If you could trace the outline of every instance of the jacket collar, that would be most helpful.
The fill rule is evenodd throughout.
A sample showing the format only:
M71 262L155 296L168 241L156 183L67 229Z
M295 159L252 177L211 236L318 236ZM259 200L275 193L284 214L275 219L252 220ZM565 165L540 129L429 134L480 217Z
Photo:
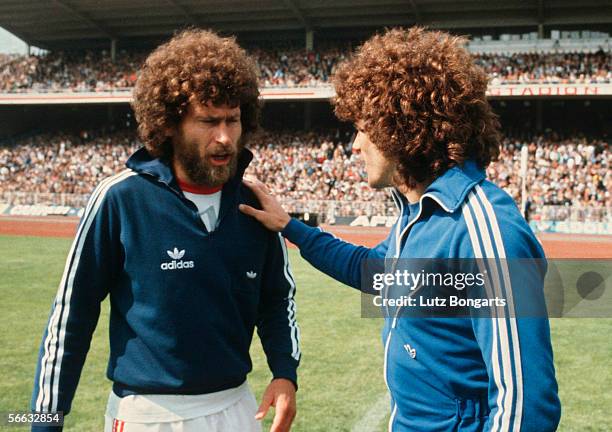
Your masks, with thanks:
M443 174L432 182L426 189L422 197L421 202L425 198L429 198L434 201L447 212L452 213L456 211L464 201L467 195L475 185L481 182L485 177L484 169L480 168L476 162L472 160L466 160L462 166L457 165L449 169ZM404 195L400 193L398 189L394 189L393 197L397 204L401 209L400 202L404 208L407 206L407 201Z
M139 173L150 175L159 181L167 185L176 191L180 191L169 161L157 158L153 158L146 149L145 147L141 147L130 157L126 163L127 167ZM223 187L224 192L228 187L236 188L236 184L240 184L245 171L253 158L252 152L245 147L240 154L238 160L238 164L237 171L234 177Z

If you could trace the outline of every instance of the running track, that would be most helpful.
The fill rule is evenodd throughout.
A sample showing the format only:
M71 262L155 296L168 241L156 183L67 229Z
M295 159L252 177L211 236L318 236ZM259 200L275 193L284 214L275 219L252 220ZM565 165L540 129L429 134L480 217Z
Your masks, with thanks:
M553 234L540 234L539 238L543 245L548 258L589 258L593 259L612 258L612 236ZM64 237L71 238L75 236L78 218L72 217L50 217L0 216L0 235L34 236L43 237ZM350 242L371 247L384 239L390 228L376 227L324 226L322 228L329 231L338 237Z

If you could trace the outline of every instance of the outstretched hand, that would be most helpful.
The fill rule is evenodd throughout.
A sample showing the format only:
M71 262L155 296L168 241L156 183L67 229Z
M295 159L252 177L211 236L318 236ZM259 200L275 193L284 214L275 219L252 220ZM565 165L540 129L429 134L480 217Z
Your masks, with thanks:
M239 210L248 215L253 217L271 231L279 232L283 230L289 222L291 218L276 199L269 191L265 184L253 177L248 176L243 179L243 184L251 189L261 204L263 210L259 210L245 204L239 205Z

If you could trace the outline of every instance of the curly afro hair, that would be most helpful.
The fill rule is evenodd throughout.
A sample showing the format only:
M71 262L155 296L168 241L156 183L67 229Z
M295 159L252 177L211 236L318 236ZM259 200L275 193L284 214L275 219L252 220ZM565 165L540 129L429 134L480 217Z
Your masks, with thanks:
M234 38L223 38L210 31L190 29L177 34L169 41L161 45L148 56L140 72L134 91L132 105L138 124L139 136L153 157L169 158L172 153L172 145L168 139L167 132L176 128L190 101L196 101L202 104L209 102L218 105L240 106L243 136L257 129L260 110L256 66L243 49L239 47Z
M474 159L483 168L498 157L500 137L498 119L486 99L487 77L484 71L475 65L469 53L463 46L466 40L441 31L431 31L418 27L407 29L392 29L381 35L376 35L362 45L352 57L340 65L333 79L336 88L335 111L339 119L355 122L362 121L369 138L387 157L398 162L398 183L413 187L418 183L432 181L454 165L461 165L467 159Z

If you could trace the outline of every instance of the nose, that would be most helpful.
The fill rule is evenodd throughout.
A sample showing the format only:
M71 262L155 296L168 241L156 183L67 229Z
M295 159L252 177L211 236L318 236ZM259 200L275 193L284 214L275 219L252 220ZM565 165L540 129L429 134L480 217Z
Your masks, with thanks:
M215 139L218 143L226 145L231 143L230 133L228 125L224 122L221 122L216 129L216 132Z
M352 151L357 154L359 154L361 151L361 141L360 137L361 135L362 134L358 133L355 138L352 145Z

